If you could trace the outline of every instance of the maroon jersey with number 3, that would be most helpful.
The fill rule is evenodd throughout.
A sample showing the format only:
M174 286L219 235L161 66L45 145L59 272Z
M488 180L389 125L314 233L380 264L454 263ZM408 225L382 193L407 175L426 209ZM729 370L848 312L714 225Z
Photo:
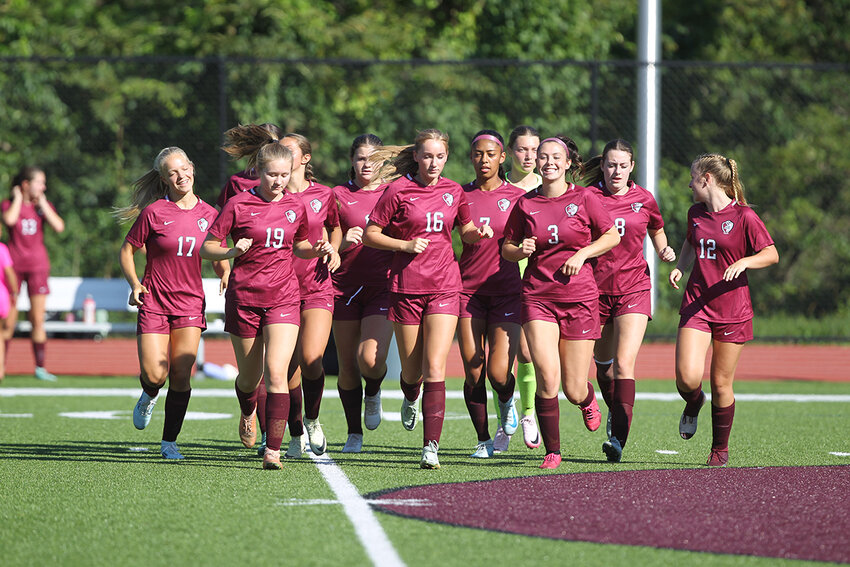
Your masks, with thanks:
M512 209L519 198L525 194L525 190L506 182L492 191L484 191L477 187L473 181L463 186L473 221L477 226L489 225L494 230L494 237L487 239L482 239L474 244L463 243L463 250L459 263L464 292L492 296L518 294L522 290L518 264L501 258L501 249L506 224Z
M524 274L523 294L536 299L555 299L567 302L579 302L598 298L598 291L591 264L586 261L577 275L567 276L562 271L563 264L578 250L586 246L613 226L613 221L596 196L587 188L571 184L567 191L559 197L549 198L542 195L539 188L529 192L519 199L510 216L505 231L505 238L520 244L526 238L536 237L536 250L529 258L529 262Z
M623 295L651 289L648 265L643 255L643 245L648 229L655 230L663 228L664 224L656 201L649 191L630 181L628 191L622 195L614 195L607 190L601 182L599 186L591 188L613 219L614 225L621 238L620 243L608 252L594 259L594 273L600 294L609 295Z
M404 176L389 184L370 215L370 222L382 228L394 238L408 241L418 237L431 240L429 244L421 254L394 252L391 265L389 290L396 293L415 294L429 294L437 292L456 292L461 290L460 274L452 247L451 231L457 219L458 224L464 225L472 220L463 189L456 182L441 177L434 185L424 186L410 176Z
M217 214L213 207L199 199L194 208L183 210L166 197L150 204L141 211L125 238L133 247L146 249L146 264L142 283L150 293L141 296L143 304L140 308L151 313L182 316L204 315L204 295L201 274L200 248Z
M247 252L235 258L225 299L244 306L269 307L281 304L299 295L299 286L293 267L294 254L292 249L294 242L306 240L308 235L303 205L290 194L284 193L279 201L269 202L262 198L254 188L229 199L208 232L217 238L224 238L229 235L235 244L240 238L250 238L254 240Z
M730 265L743 257L752 255L773 244L773 240L758 215L749 207L733 202L719 212L709 212L701 202L691 207L688 213L687 240L695 251L695 263L685 290L680 313L688 317L700 311L710 322L727 323L746 321L753 317L753 312L746 271L730 282L723 281L723 274Z
M389 251L376 249L365 246L361 243L347 248L341 253L341 266L332 276L334 284L339 287L350 286L371 286L386 285L389 277L389 268L393 253ZM386 185L380 186L376 190L365 191L358 187L352 180L346 184L333 188L338 207L340 227L344 235L351 227L360 227L365 230L373 208L384 192Z

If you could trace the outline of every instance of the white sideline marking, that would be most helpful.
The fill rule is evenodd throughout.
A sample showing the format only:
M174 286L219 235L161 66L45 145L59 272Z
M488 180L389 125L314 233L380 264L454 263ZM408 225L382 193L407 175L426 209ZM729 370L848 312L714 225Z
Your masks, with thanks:
M27 388L5 387L0 389L0 398L9 397L121 397L138 398L141 391L139 388ZM736 401L816 403L815 402L850 403L850 395L799 394L735 394ZM236 398L233 389L192 389L192 398ZM682 401L678 393L636 393L636 400L678 402ZM381 393L383 400L402 400L401 390L386 390ZM458 390L448 390L445 398L452 400L463 400L463 392ZM338 392L332 388L324 391L323 399L338 399ZM168 389L163 389L161 395L166 393ZM706 392L707 399L710 399L710 393ZM601 399L601 394L597 393L597 399Z
M850 453L846 452L831 452L828 454L841 457L850 457Z
M416 507L429 506L434 505L431 501L423 499L363 499L363 501L370 505L387 505ZM322 505L340 505L344 503L340 500L326 499L290 499L286 501L281 501L276 504L279 506L299 506Z
M133 412L128 410L106 410L102 411L63 412L58 415L64 417L78 419L125 420ZM188 411L184 419L190 421L194 420L198 421L228 419L233 418L235 414L206 412L194 412Z
M15 414L8 414L0 413L0 418L32 418L33 414L29 413Z
M130 447L129 449L128 447L128 452L148 452L149 450L148 448L144 447Z
M676 455L680 453L678 451L670 450L656 450L656 453L664 455Z
M310 457L316 462L319 470L342 506L368 556L376 567L405 566L404 562L400 558L373 512L368 501L361 496L356 488L333 460L326 454L318 456L309 453Z

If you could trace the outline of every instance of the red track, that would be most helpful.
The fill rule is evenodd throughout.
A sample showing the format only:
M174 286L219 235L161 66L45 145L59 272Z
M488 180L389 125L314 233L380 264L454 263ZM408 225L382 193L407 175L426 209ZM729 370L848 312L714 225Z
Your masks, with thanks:
M807 380L850 381L850 346L766 345L754 343L745 346L735 378L747 380ZM50 340L47 347L47 367L51 372L61 375L133 375L139 371L135 339L110 339L99 342L91 340L58 340ZM674 344L651 343L643 345L637 363L637 377L644 379L671 379L674 375ZM28 339L13 339L8 353L7 374L32 374L34 362ZM235 364L235 359L228 339L206 339L206 360L219 364ZM463 372L456 343L449 357L447 374L452 377L461 377Z

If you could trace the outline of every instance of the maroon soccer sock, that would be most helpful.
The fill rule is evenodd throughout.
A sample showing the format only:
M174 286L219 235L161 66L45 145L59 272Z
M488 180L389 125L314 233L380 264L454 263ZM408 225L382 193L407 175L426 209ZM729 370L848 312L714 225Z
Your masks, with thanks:
M283 437L286 427L286 419L290 409L290 393L268 393L266 401L267 434L266 443L267 448L276 451L280 450Z
M560 453L559 411L559 402L557 397L549 399L545 399L535 395L535 405L537 414L540 433L542 437L546 453Z
M141 387L146 394L152 398L156 398L162 386L158 387L149 384L145 382L140 374L139 380Z
M191 395L191 390L184 392L178 392L169 387L166 397L165 406L165 416L163 430L162 440L168 442L175 442L181 430Z
M495 383L491 384L492 388L496 391L499 401L504 404L508 402L513 397L515 390L516 380L513 374L509 373L505 386L499 386Z
M632 419L635 396L635 380L617 380L611 411L612 423L612 435L618 439L622 447L625 447L630 429Z
M256 391L249 393L244 392L238 388L238 384L235 383L235 392L240 405L240 409L242 414L247 416L254 412L256 408L257 395Z
M294 437L301 436L304 432L303 428L302 409L303 403L302 388L300 384L299 386L290 389L290 401L288 418L290 435Z
M313 420L318 419L325 383L325 375L323 371L319 378L314 380L305 379L302 373L302 382L304 413L305 418Z
M267 391L264 380L261 380L257 388L256 393L257 420L258 420L260 432L262 433L266 431L266 418L267 420L266 410Z
M479 387L474 387L464 382L463 391L464 399L479 442L487 441L490 437L488 427L487 404L487 393L482 381Z
M735 405L734 400L731 405L722 409L711 404L712 430L712 448L722 450L728 449L728 442L734 417Z
M343 408L345 417L347 424L348 434L363 434L361 419L361 412L363 393L362 387L359 385L353 389L345 390L338 384L337 388Z
M597 383L601 394L606 405L611 409L613 402L616 384L613 375L613 366L612 362L602 362L596 361L596 371Z
M592 403L595 398L595 391L591 382L587 381L588 392L587 397L579 405L580 408L584 408L588 406Z
M445 411L446 390L444 382L426 382L423 386L423 397L422 406L424 427L423 438L423 446L427 445L430 440L439 443L444 419Z
M400 387L406 399L410 402L416 401L418 399L420 392L420 387L422 384L423 379L421 376L415 384L408 384L400 375Z
M681 397L686 403L686 407L683 413L687 416L693 417L697 416L701 407L700 401L702 396L702 391L701 386L690 392L683 391L677 384L677 389Z
M45 354L46 347L46 343L40 343L32 342L32 348L35 360L35 365L38 367L45 367L46 353Z
M364 393L368 396L373 396L377 395L380 390L383 381L386 375L386 370L384 374L378 379L362 376L365 383L365 388Z

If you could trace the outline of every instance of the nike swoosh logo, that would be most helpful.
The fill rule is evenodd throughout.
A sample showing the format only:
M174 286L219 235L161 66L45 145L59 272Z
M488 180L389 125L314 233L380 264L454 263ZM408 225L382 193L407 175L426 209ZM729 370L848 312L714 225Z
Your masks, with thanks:
M504 316L510 316L514 314L513 312L508 312L510 313L505 313Z
M412 197L409 199L411 202L416 200L420 198L418 197Z
M694 227L699 226L700 223L696 222L693 222L693 225Z
M724 332L724 335L727 336L732 334L735 332Z
M584 330L583 329L582 334L586 334L586 333L590 332L590 329L586 330Z
M169 225L173 223L175 221L164 221L163 225Z
M290 313L284 313L279 315L282 317L287 317L291 315Z
M629 304L628 303L627 308L629 308L629 309L637 306L639 304Z
M441 307L447 306L450 304L439 303L438 306Z
M195 320L199 318L199 316L193 316L188 318L190 321Z
M388 311L388 308L379 308L380 311Z
M542 211L536 211L532 212L529 212L529 215L535 215L541 212Z
M258 212L251 212L250 214L251 216L255 216L261 214Z
M351 205L359 203L357 202L359 201L354 201L352 202L347 202L347 205Z

